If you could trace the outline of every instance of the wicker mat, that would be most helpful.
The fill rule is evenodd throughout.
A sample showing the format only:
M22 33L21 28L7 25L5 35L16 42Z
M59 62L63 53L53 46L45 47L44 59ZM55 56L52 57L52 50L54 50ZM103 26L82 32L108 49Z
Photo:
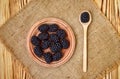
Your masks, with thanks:
M120 52L120 38L115 30L109 21L103 16L101 12L97 7L92 1L93 0L58 0L48 0L50 1L44 0L36 0L32 2L24 9L21 12L11 19L5 24L0 28L0 36L1 40L14 54L30 71L31 74L34 79L62 79L67 79L65 78L72 79L92 79L96 78L99 74L104 75L105 75L104 70L109 67L110 68L114 67L115 65L119 64L120 55L119 50ZM57 68L45 68L39 65L31 59L27 50L26 45L26 37L31 26L37 21L46 17L54 17L59 18L63 20L69 24L72 28L75 34L76 38L76 48L74 54L70 60L65 64ZM89 63L88 64L88 68L89 68L87 73L83 73L82 70L82 62L83 34L83 30L78 20L80 12L85 9L89 10L92 14L92 22L89 28L88 35L88 54L89 58L88 59Z

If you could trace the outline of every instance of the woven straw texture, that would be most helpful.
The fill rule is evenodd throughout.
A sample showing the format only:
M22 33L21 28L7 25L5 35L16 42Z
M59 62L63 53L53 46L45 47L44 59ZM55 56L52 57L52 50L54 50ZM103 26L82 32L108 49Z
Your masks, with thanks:
M41 1L37 0L33 2L32 2L23 10L0 28L0 37L2 42L11 50L8 51L12 51L15 56L29 69L32 76L36 79L62 79L60 78L65 79L67 78L72 79L92 79L96 78L98 74L105 75L104 71L107 67L112 68L119 64L119 60L120 56L119 52L120 50L120 39L117 33L113 27L107 19L102 14L97 7L92 1L82 0L69 1L65 0L64 3L62 0L58 1L54 0L54 2L52 1ZM54 68L50 69L46 68L40 66L31 59L26 48L26 37L29 30L32 25L37 21L46 17L56 17L61 19L68 23L72 28L75 34L76 38L76 42L77 42L75 51L73 56L70 61L63 65L58 68ZM89 28L88 35L88 43L89 59L88 57L89 65L89 69L87 73L83 73L82 70L82 58L83 32L82 26L80 24L78 20L80 12L85 9L87 9L91 11L93 17L92 18L93 20ZM85 5L88 4L90 5Z

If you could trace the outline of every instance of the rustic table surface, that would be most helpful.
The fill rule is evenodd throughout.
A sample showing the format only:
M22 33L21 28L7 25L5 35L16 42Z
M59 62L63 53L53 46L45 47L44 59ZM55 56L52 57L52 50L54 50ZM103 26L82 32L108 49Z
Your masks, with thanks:
M15 56L10 53L4 45L0 42L0 79L32 79L32 77L29 72L29 71L19 60L15 58ZM120 34L120 0L94 0L98 6L99 8L104 14L107 18L113 25L117 32ZM12 17L17 13L23 8L24 8L25 5L29 5L30 0L0 0L0 26L5 23L8 19ZM114 71L108 73L108 71L106 71L106 74L104 78L102 79L120 79L120 66L119 66L117 67L113 70Z

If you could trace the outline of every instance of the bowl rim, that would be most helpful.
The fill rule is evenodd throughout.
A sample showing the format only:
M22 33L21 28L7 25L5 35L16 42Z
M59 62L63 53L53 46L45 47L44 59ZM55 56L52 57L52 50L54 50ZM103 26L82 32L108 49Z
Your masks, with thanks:
M74 33L70 25L69 25L64 21L60 19L51 17L47 18L45 18L41 19L33 24L28 32L27 37L27 48L29 53L33 60L39 64L40 65L46 67L57 67L62 65L69 61L73 54L75 49L75 46L76 42ZM71 47L73 48L69 51L71 52L67 55L67 57L63 58L65 59L61 61L57 64L58 63L54 64L49 64L45 63L47 64L41 62L39 59L39 57L33 55L33 54L30 48L30 38L33 32L33 28L34 29L37 27L39 27L37 26L43 23L46 23L46 21L57 21L59 23L61 23L65 25L64 27L67 26L67 30L69 30L71 34L72 38L71 37L72 42L71 46L72 45ZM58 24L56 22L54 23ZM67 32L68 34L68 31Z

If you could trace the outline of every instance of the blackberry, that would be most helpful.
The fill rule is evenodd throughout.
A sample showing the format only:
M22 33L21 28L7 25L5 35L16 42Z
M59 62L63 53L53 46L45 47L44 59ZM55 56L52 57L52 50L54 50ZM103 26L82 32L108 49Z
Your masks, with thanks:
M38 55L36 56L41 57L43 53L43 52L39 46L35 46L37 47L34 47L34 51L35 55Z
M61 59L63 55L62 56L62 52L58 52L54 54L53 55L52 59L53 57L53 61L57 61Z
M43 40L41 43L41 48L43 49L47 49L50 45L50 41L48 40Z
M38 37L36 36L32 36L31 41L32 44L36 46L39 46L40 45L40 41Z
M40 32L47 32L49 28L49 25L47 24L43 24L38 27L38 28Z
M81 15L80 20L81 18L81 22L85 23L89 21L90 17L88 12L83 12Z
M45 53L43 54L45 55L43 55L46 62L49 64L52 62L52 54L49 52Z
M70 42L66 39L62 39L64 40L61 40L62 47L65 49L69 47L70 46Z
M38 36L38 37L40 40L44 40L48 39L49 35L48 33L40 33Z
M53 43L50 48L52 52L55 52L53 53L58 52L62 50L62 45L59 43Z
M58 36L55 34L50 34L50 38L49 39L54 42L58 42L59 40Z
M58 37L62 39L65 38L67 34L66 33L63 29L59 29L58 31L57 29L56 35L57 33Z
M50 24L52 25L48 25L50 26L48 31L51 32L56 32L58 30L59 26L56 24Z

